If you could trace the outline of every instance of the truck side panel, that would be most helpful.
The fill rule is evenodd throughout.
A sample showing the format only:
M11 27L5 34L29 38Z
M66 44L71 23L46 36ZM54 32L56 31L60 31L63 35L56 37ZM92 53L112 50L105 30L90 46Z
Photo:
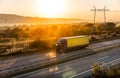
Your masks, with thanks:
M89 38L87 37L80 37L76 38L71 38L67 40L67 45L68 49L70 47L80 46L89 44Z

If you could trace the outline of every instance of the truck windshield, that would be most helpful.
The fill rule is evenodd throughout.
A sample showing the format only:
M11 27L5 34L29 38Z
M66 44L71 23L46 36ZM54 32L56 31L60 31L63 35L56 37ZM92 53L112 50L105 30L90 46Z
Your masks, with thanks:
M56 42L59 43L63 42L62 41L62 39L60 39Z

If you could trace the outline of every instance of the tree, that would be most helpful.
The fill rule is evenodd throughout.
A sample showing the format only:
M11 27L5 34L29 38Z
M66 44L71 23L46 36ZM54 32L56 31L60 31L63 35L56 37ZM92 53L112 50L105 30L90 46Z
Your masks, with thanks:
M6 33L6 37L10 38L11 36L11 31L13 31L9 28L7 28L7 29L3 31Z
M102 74L102 69L98 63L96 62L95 62L92 67L92 75L96 77L94 78L101 78Z
M47 42L39 39L35 39L37 40L33 40L35 41L30 44L30 48L36 48L40 51L48 50L50 48Z
M96 62L95 62L92 67L92 75L96 78L120 78L120 66L119 65L115 66L113 66L110 68L107 64L103 62L102 66L101 66Z
M99 24L97 28L97 31L101 33L105 32L109 34L108 35L112 32L114 32L116 28L116 24L112 22L107 22L106 24L102 23L104 24Z
M95 28L94 24L90 23L89 23L85 25L84 30L85 31L87 35L91 35L95 32Z
M113 77L113 72L111 71L109 66L104 62L103 61L102 68L102 76L105 78Z
M116 24L112 22L109 22L105 24L105 28L107 32L108 31L110 33L114 32L116 27Z

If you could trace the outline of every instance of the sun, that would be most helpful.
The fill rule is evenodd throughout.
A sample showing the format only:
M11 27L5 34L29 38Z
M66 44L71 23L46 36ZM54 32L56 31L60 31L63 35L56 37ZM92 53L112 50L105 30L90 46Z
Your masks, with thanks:
M59 17L63 14L64 14L64 13L66 9L66 5L65 0L37 0L36 7L37 12L41 15L40 16L46 17L50 18Z

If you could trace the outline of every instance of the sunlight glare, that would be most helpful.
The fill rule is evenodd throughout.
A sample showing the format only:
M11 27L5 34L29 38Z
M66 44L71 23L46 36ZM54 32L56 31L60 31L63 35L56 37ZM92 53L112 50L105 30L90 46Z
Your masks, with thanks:
M46 53L46 56L50 58L56 58L56 52L49 51L51 52Z
M64 14L66 7L66 2L63 0L37 0L36 7L37 12L41 15L40 16L52 18L53 17L58 17L63 15L61 14Z

